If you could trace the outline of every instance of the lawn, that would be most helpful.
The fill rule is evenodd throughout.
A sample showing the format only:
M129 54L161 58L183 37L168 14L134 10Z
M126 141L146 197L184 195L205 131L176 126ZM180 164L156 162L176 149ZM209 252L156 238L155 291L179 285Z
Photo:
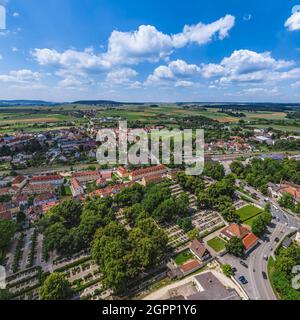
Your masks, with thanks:
M64 187L66 196L72 196L72 194L70 186L66 186Z
M248 205L244 207L241 207L243 208L237 210L236 212L240 217L241 221L244 222L252 218L257 216L258 214L262 213L263 210L253 205Z
M212 239L207 242L207 243L215 252L219 252L225 249L225 243L226 245L225 241L218 237L216 237Z
M188 250L187 250L185 251L184 251L175 256L173 259L178 266L180 266L184 264L186 262L192 259L194 259L194 257L192 253Z

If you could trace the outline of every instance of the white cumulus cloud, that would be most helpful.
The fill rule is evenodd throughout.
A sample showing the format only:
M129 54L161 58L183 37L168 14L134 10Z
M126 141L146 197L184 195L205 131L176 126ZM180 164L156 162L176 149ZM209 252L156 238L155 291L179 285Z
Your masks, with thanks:
M295 31L300 30L300 12L296 12L292 14L285 23L285 27L290 31Z
M11 71L7 74L0 74L0 82L13 83L21 83L32 82L40 80L42 77L42 75L38 72L34 72L30 70L26 69L22 69L22 70Z

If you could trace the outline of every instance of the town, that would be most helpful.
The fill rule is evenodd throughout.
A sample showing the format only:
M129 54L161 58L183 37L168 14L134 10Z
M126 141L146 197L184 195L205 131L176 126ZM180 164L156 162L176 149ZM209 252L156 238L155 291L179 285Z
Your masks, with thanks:
M277 307L287 312L290 308L281 307L284 301L300 301L300 2L279 0L275 1L131 0L44 0L0 0L0 307L11 317L38 316L77 318L130 318L155 316L192 317L230 316L238 314L258 317L257 308L246 307L261 301L272 302L273 307L264 309L267 318Z
M3 241L1 248L1 259L6 270L7 282L5 295L11 299L60 299L59 294L64 293L64 298L93 300L121 298L159 300L181 299L186 300L219 300L278 299L280 295L287 296L293 292L282 292L273 275L283 254L292 255L300 250L300 170L299 137L295 131L290 133L272 129L257 129L234 131L221 124L227 137L222 139L215 137L205 141L205 168L200 176L187 176L183 165L136 165L98 164L97 159L97 131L107 127L119 135L117 124L119 118L102 118L95 124L45 132L4 134L0 138L1 160L3 164L2 177L0 181L0 218ZM51 285L51 281L59 281L61 286L57 297L47 297L47 286ZM152 130L163 131L168 127L160 124L142 127L149 135ZM272 147L288 141L296 149L280 150ZM95 111L87 116L94 120Z

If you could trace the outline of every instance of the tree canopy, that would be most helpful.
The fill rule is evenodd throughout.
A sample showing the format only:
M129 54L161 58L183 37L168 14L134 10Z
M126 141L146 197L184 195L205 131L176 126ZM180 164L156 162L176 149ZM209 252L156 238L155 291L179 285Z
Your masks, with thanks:
M72 296L72 291L69 283L65 278L63 274L57 273L53 273L47 277L43 284L43 285L40 290L40 296L41 300L66 300Z

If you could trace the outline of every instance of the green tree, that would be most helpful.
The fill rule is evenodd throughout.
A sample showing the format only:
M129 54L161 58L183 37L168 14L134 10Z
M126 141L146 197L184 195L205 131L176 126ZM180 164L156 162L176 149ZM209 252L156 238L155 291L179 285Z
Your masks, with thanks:
M226 264L222 266L222 270L224 274L228 277L230 277L234 275L233 269L231 265L227 264Z
M124 209L123 213L127 221L131 226L135 225L136 222L139 217L147 215L147 214L142 205L140 204L136 204L132 206Z
M16 226L14 222L8 220L2 219L0 219L0 262L4 257L4 253L6 249L13 237L16 231Z
M230 253L238 257L242 257L244 252L244 247L242 241L242 240L237 237L232 237L226 244L226 250Z
M48 276L44 282L44 283L40 290L40 298L43 300L66 300L72 296L72 291L69 283L62 274L58 273L52 273L52 274Z
M225 170L223 165L219 163L211 162L207 162L209 163L206 163L203 174L212 178L216 180L222 180L225 176Z
M190 217L185 217L187 218L178 219L177 224L182 228L185 233L189 232L189 230L190 232L193 226L192 221Z
M200 235L198 229L197 230L196 228L192 230L187 233L188 237L190 240L196 240L194 239L199 240L200 240Z

